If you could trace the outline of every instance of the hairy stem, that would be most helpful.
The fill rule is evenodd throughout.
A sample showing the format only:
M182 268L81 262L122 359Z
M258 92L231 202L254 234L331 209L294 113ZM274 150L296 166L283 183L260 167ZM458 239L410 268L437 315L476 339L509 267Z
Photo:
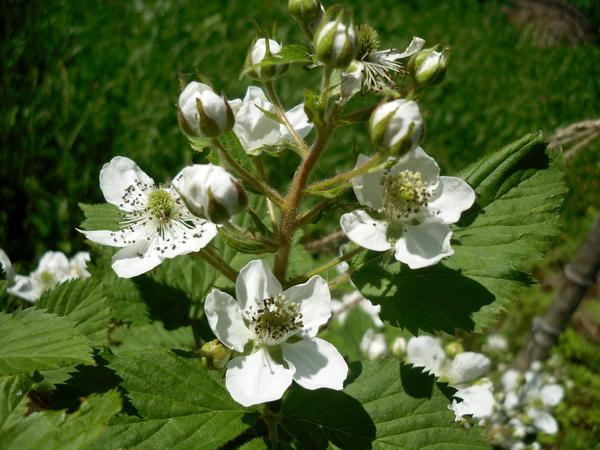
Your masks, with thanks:
M299 136L297 132L289 121L281 102L275 90L273 81L264 82L268 98L275 107L277 115L289 131L292 137L295 142L297 151L302 158L305 160L310 152L310 150L304 140Z
M262 179L265 183L269 184L268 180L261 156L254 157L254 162L258 172ZM268 212L270 217L271 223L274 227L276 224L276 215L273 203L269 198L266 198Z
M235 283L238 273L211 248L208 246L200 250L196 253L229 279Z
M298 221L300 226L304 225L313 221L317 217L321 214L321 212L330 206L336 203L337 200L334 198L329 199L325 199L316 204L314 207L299 217Z
M249 184L253 186L280 207L283 203L283 199L280 194L271 187L251 174L242 167L231 157L227 151L219 141L215 139L213 143L220 158L226 161L227 163L237 174L241 178Z
M376 153L376 154L359 166L330 178L325 180L314 183L308 186L306 190L309 193L317 192L340 184L349 181L355 177L366 173L384 161L385 155L381 153Z
M292 285L301 283L311 278L312 276L320 274L329 270L333 268L339 264L352 258L362 252L366 250L361 247L358 247L338 257L332 259L326 263L307 273L304 276L295 278L291 280L287 284Z

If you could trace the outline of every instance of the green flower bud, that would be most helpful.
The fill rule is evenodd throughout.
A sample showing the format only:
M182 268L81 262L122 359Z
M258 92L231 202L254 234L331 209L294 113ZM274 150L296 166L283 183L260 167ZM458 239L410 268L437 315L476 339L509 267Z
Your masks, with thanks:
M179 183L178 191L186 206L192 214L208 219L214 223L222 223L228 220L234 215L244 210L247 205L248 199L244 189L241 184L226 171L219 166L208 164L206 165L195 165L185 168L182 172L177 182Z
M453 358L459 354L464 352L464 349L462 345L459 341L454 341L445 345L444 349L448 356L452 358Z
M221 342L215 339L204 344L200 349L200 353L206 363L206 367L214 369L221 369L225 367L231 356L231 350L223 345Z
M276 55L281 52L281 45L272 39L258 38L249 50L246 59L246 66L253 66L261 63L266 57ZM275 64L262 67L257 67L248 71L248 76L256 80L265 81L276 79L282 76L289 66L288 64Z
M296 19L300 22L306 23L310 23L317 19L321 14L321 5L319 0L289 0L288 7L290 14Z
M347 10L339 6L335 6L328 9L325 13L318 28L315 33L314 40L315 55L317 59L324 64L334 68L345 68L355 59L357 52L357 39L355 30L351 13Z
M422 50L412 56L407 65L408 69L416 83L421 86L428 86L436 84L442 81L445 75L450 51L449 47L443 47L437 44L437 46Z
M399 156L417 147L422 133L422 119L418 105L414 101L403 99L399 99L381 104L374 110L371 116L369 126L372 141L378 146L389 151L392 156Z
M226 98L218 95L208 85L194 81L188 84L180 95L178 102L178 118L181 129L188 137L193 138L199 137L208 138L212 138L217 137L231 130L234 124L234 115Z

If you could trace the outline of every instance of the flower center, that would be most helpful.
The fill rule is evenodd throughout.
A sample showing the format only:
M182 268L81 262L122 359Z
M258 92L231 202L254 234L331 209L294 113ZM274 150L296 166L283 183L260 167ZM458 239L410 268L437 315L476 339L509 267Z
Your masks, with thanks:
M157 189L149 194L148 208L152 216L159 221L165 223L170 220L175 206L175 201L171 194L166 191L161 189Z
M299 331L303 327L302 319L302 315L299 310L299 304L288 301L283 294L278 294L277 296L264 299L259 303L259 307L254 311L250 311L249 318L251 322L251 328L260 341L267 345L276 345L285 341L291 336Z
M51 272L47 271L44 271L39 274L39 279L42 284L43 284L44 288L48 288L52 286L55 282L55 277Z
M408 170L404 170L394 175L384 175L381 180L381 184L383 192L383 205L379 212L384 214L392 221L406 221L418 215L427 205L431 194L428 189L427 185L423 183L421 173Z

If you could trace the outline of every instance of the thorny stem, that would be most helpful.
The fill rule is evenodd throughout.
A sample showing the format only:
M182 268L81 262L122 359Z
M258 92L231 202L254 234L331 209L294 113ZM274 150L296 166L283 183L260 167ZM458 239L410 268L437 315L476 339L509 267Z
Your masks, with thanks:
M309 193L313 193L341 183L346 182L357 176L364 174L378 165L384 160L384 154L380 153L376 153L376 154L359 166L346 172L341 173L328 179L314 183L308 186L306 190Z
M296 144L296 148L301 157L305 159L309 156L310 150L304 140L299 136L297 132L289 121L281 102L275 90L273 81L269 81L265 83L268 98L275 107L277 115L289 131Z
M313 221L323 210L332 205L338 200L334 199L324 199L318 203L311 209L302 215L298 220L300 226L304 225Z
M238 273L225 261L209 246L207 246L197 252L197 254L214 267L218 270L229 279L235 283Z
M280 194L271 187L262 181L256 178L237 163L218 140L214 139L213 142L221 159L224 159L233 170L245 181L253 186L279 206L283 205L283 199Z
M254 162L258 172L264 182L268 184L268 178L267 178L263 163L260 155L254 158ZM276 215L273 203L269 198L266 198L267 206L272 225L275 226L276 224Z
M289 256L291 240L295 232L299 225L297 210L303 196L306 184L311 172L320 156L323 152L330 137L333 131L333 125L337 111L335 108L331 113L327 113L327 94L331 73L331 69L326 66L323 78L322 106L325 111L325 124L321 129L317 129L317 136L310 152L307 157L301 164L295 174L282 208L282 214L280 224L277 235L278 239L279 247L275 257L275 265L274 274L281 282L285 282L285 277Z

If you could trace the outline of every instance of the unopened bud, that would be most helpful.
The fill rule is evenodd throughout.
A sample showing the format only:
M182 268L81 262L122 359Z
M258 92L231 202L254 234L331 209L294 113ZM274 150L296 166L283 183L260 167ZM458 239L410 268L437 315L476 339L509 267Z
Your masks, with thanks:
M221 342L215 339L206 343L201 347L200 352L201 356L205 359L207 368L217 369L221 369L225 367L231 356L231 350L223 345Z
M243 186L225 170L217 165L208 164L206 165L195 165L185 168L178 180L179 185L178 190L186 206L192 214L208 219L214 223L222 223L228 220L234 215L242 211L246 206L248 200Z
M434 47L422 50L411 57L407 66L414 80L421 86L427 86L436 84L442 81L445 75L450 51L448 47L442 47L439 45Z
M306 23L310 23L317 19L321 14L321 5L319 0L289 0L288 7L290 14L296 19L300 22Z
M400 337L395 338L392 344L391 349L392 354L398 357L399 357L403 356L406 352L406 348L407 344L405 338L400 336Z
M258 38L248 52L246 60L246 66L254 66L261 63L265 58L265 57L277 55L281 52L281 45L272 39ZM253 68L246 73L252 78L261 81L269 81L280 77L288 68L288 64L272 64L259 67Z
M371 115L369 127L372 140L377 145L386 150L389 150L391 155L395 156L399 156L413 149L418 145L422 131L422 119L418 105L412 100L399 99L384 103L378 106Z
M234 116L227 100L222 96L217 95L209 85L194 81L189 83L180 95L178 102L178 114L180 126L183 132L190 137L196 137L213 138L221 135L231 130L234 124Z
M444 349L448 356L452 358L453 358L459 354L464 352L464 349L462 345L459 341L454 341L445 345Z
M333 6L326 11L322 19L319 27L315 33L314 41L315 55L318 60L326 65L336 68L345 68L355 59L357 52L357 39L352 17L351 13L347 10L338 6Z

